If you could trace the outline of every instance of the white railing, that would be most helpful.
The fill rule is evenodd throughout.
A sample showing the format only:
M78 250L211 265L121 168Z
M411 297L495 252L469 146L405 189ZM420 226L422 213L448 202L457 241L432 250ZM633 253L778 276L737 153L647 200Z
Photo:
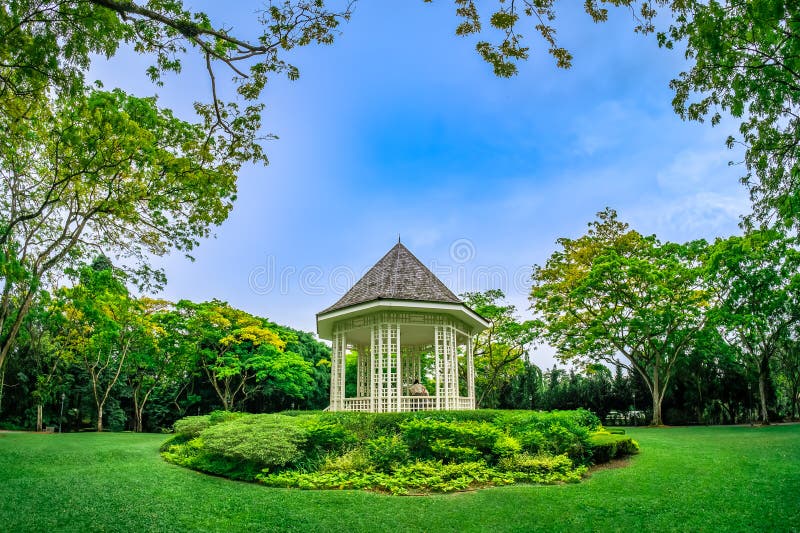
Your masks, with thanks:
M400 396L400 412L446 410L471 410L475 408L473 399L466 397L451 398L447 401L441 397L437 407L437 398L433 396ZM372 399L368 397L359 397L355 398L345 398L342 407L342 411L359 412L397 412L397 397L388 397Z

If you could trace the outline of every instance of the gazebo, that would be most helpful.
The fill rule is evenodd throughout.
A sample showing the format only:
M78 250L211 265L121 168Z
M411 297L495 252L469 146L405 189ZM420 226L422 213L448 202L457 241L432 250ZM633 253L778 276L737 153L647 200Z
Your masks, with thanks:
M418 259L400 241L382 258L336 303L317 314L317 330L320 337L332 341L330 411L395 412L426 410L470 410L475 408L475 382L472 343L472 336L488 327L487 321L463 303ZM357 353L355 397L348 397L345 390L347 354ZM429 381L433 389L428 396L418 383ZM459 357L462 361L464 380L459 380Z

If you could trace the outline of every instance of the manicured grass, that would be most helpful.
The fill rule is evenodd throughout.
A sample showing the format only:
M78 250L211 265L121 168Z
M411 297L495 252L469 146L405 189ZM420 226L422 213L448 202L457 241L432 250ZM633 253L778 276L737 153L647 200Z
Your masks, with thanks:
M211 477L165 463L157 454L164 435L108 434L0 434L0 528L4 531L178 531L182 530L233 531L252 530L343 531L800 531L800 425L759 428L740 427L628 429L643 449L625 468L600 470L580 484L552 486L511 486L443 496L395 497L356 491L305 491L269 488Z

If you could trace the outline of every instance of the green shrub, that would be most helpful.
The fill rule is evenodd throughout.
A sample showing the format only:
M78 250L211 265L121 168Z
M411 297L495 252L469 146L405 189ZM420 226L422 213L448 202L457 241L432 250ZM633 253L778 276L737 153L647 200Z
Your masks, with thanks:
M197 437L179 444L172 444L161 455L169 462L211 474L227 477L233 479L253 482L264 467L251 461L236 460L210 453L206 449L202 438Z
M519 433L518 434L518 439L524 450L530 453L535 454L543 450L547 444L547 440L540 430L534 429L528 429Z
M507 434L500 434L495 442L492 450L494 455L498 457L505 457L519 453L522 448L522 446L519 440Z
M398 435L390 437L382 436L366 441L365 446L371 463L378 470L384 472L388 472L409 460L409 450L407 445Z
M211 426L211 423L209 415L204 415L202 416L192 416L186 417L175 422L174 427L175 433L186 438L196 438L202 431Z
M531 455L525 452L501 459L498 465L499 469L510 474L517 481L523 481L539 483L575 482L580 480L587 470L585 466L574 467L572 460L566 454L558 455L541 454Z
M281 487L295 487L305 489L361 489L365 488L398 494L440 492L451 492L480 486L509 484L514 482L513 477L492 468L480 461L476 462L445 464L434 461L423 461L405 465L391 475L380 472L366 472L354 473L338 471L330 471L311 473L285 472L259 475L258 480L268 486Z
M330 452L341 451L356 444L358 441L354 433L348 430L342 426L329 421L321 421L316 418L311 418L306 423L304 428L306 443L305 447L308 452L323 453Z
M621 440L604 450L604 438L597 431L590 445L589 428L600 428L598 419L588 411L562 412L504 411L481 410L460 412L368 413L319 413L297 412L287 415L251 415L217 412L205 417L190 417L176 424L176 435L161 447L166 460L198 470L237 479L258 480L268 485L304 488L363 488L392 493L444 492L517 482L551 483L579 481L597 443L596 456L621 453Z
M202 432L201 437L208 452L227 458L252 462L270 468L281 467L301 457L301 448L304 443L304 433L301 427L301 421L296 417L276 415L253 415L237 417L224 423L213 425Z
M600 427L600 420L589 411L579 410L573 411L555 411L551 412L521 411L510 412L498 417L497 424L519 439L525 451L535 454L543 451L558 455L566 452L576 463L584 464L589 462L591 455L589 443L589 433L591 429Z
M566 454L558 455L542 454L532 455L525 452L501 459L497 466L502 470L509 472L521 472L533 474L566 473L573 469L573 463Z
M638 453L639 449L638 443L629 436L609 433L609 432L602 431L592 434L589 441L592 451L592 459L595 464L599 464L607 462L614 459Z
M326 457L323 465L321 466L320 471L325 472L344 472L348 473L369 472L374 470L371 460L367 452L362 449L355 449L341 455L330 455Z
M209 420L212 425L223 423L242 417L251 416L245 413L218 410L214 411L208 415Z
M504 434L498 428L486 422L469 421L457 422L441 421L429 418L408 420L400 426L403 438L413 456L424 459L431 458L447 461L469 461L477 459L482 456L489 458L493 457L493 451L496 441Z

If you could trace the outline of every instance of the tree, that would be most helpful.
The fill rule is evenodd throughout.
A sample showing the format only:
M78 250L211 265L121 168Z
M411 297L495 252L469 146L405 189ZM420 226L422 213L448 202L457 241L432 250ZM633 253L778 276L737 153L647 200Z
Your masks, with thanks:
M103 431L104 408L113 390L130 365L130 355L144 349L142 345L148 342L146 329L141 318L143 314L139 302L130 296L124 284L117 276L105 258L100 258L91 265L81 268L77 275L79 283L73 287L61 290L63 311L68 324L66 330L59 339L66 360L79 362L89 376L97 415L96 430Z
M112 57L124 43L140 54L151 56L153 61L146 74L155 82L161 85L164 74L180 72L187 47L197 52L208 72L211 85L210 103L195 105L198 114L212 119L206 123L208 136L220 130L232 144L252 145L259 129L262 105L254 103L262 92L270 75L283 73L294 79L298 76L298 69L283 59L283 53L295 47L316 43L331 43L341 21L350 18L349 6L339 12L327 11L323 0L290 0L269 5L260 11L261 34L249 40L213 23L206 13L186 10L182 1L148 1L142 4L129 0L8 0L0 8L0 96L41 94L50 88L63 93L83 90L85 76L94 55ZM221 65L231 73L238 96L249 104L245 107L224 103L217 91L217 68Z
M223 409L232 411L239 402L252 394L253 390L247 387L255 382L300 399L311 387L312 365L296 353L284 351L287 343L271 326L267 320L233 308L223 301L214 301L196 304L183 300L177 304L180 311L186 314L187 333L194 341L198 364L208 379L222 404Z
M758 376L758 386L760 402L759 417L763 423L768 423L769 419L767 394L770 381L771 362L781 349L792 328L800 321L800 254L793 239L787 238L776 230L764 230L716 241L710 260L709 278L715 287L719 304L714 313L715 323L728 342L739 349L746 363Z
M126 379L133 402L134 432L144 431L144 411L154 391L168 382L181 381L186 380L191 370L191 353L189 341L186 337L183 317L173 309L173 304L164 300L143 297L138 300L143 338L137 349L132 352Z
M37 296L30 312L24 321L21 331L22 342L19 351L24 352L18 355L25 363L18 372L18 377L26 376L29 385L30 395L36 406L36 431L42 431L44 423L44 406L52 401L59 390L58 378L64 362L58 355L58 348L54 340L64 328L64 320L47 291L41 291Z
M255 41L244 41L213 25L205 14L186 11L181 2L148 2L145 6L129 0L12 0L0 6L0 124L5 139L0 145L0 278L4 288L0 300L0 370L4 364L43 277L50 269L83 259L86 249L101 250L140 260L140 273L155 275L144 259L175 249L190 251L209 230L226 218L235 195L235 176L244 161L267 161L258 140L262 105L255 103L271 74L283 73L296 78L298 69L282 60L282 51L314 42L331 43L336 26L350 14L328 12L321 1L290 1L266 8L262 14L263 32ZM94 54L112 56L126 42L138 52L153 56L154 63L147 74L159 84L163 73L181 71L181 55L188 46L198 50L205 63L212 84L210 103L194 105L201 122L194 124L178 120L151 99L87 89L84 77ZM238 96L247 106L223 102L216 90L215 66L221 64L232 71Z
M706 246L702 240L684 245L659 242L654 236L644 237L618 220L614 211L606 208L590 225L588 233L577 239L562 238L558 240L561 250L554 252L544 266L534 267L531 297L532 307L544 325L545 337L557 350L561 361L576 361L585 365L592 362L603 362L636 372L645 380L652 398L652 425L663 424L661 408L677 360L687 353L705 322L704 306L707 297L703 288L700 258Z
M138 265L139 280L163 281L148 265L148 258L175 249L190 251L201 237L209 236L211 227L225 220L235 199L236 173L242 161L251 158L252 152L207 138L201 126L187 123L157 108L154 99L135 98L118 91L97 91L59 100L52 104L26 103L12 96L0 102L0 108L19 107L15 113L0 113L0 124L5 134L0 150L0 276L4 288L0 302L0 367L7 356L37 290L46 274L55 267L73 264L101 249L128 258L126 264Z
M707 2L686 2L669 30L661 33L658 38L662 44L671 47L677 40L686 44L686 55L692 66L670 83L676 94L673 104L680 117L701 121L709 118L712 124L719 124L724 111L741 120L738 140L733 135L728 138L729 148L740 142L744 147L747 172L742 181L749 187L754 210L749 226L777 221L788 227L800 228L800 146L797 141L800 136L800 67L797 60L800 47L800 5L782 0L714 1Z
M476 371L476 388L479 392L476 405L483 408L491 401L493 405L497 403L497 396L502 388L508 384L510 377L523 369L522 360L527 354L532 344L538 338L534 321L520 321L515 315L516 310L514 305L503 305L504 293L498 289L492 289L484 292L469 292L462 295L465 303L488 321L489 327L474 337L473 342L474 363Z

